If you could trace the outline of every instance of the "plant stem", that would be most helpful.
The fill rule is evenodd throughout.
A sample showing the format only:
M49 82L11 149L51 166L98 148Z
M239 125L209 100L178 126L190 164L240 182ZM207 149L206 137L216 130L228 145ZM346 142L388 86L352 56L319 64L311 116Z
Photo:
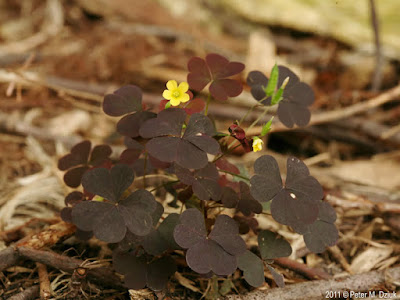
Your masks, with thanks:
M251 107L250 108L240 120L238 124L236 125L240 126L240 125L246 118L254 109L254 108L258 106L260 104L256 103L258 104L255 104Z
M157 186L151 190L149 191L152 192L153 192L169 184L178 183L179 181L180 180L176 180L172 181L169 181L161 185Z
M147 152L145 152L144 161L143 180L143 185L145 189L146 187L146 174L147 162L148 156Z
M264 113L261 113L257 119L247 128L247 132L248 131L254 127L263 117L267 114L269 107L266 107L263 112Z
M239 174L235 174L235 173L228 171L219 169L221 170L218 171L229 174L236 177L246 180L246 181L250 181L251 180L247 177Z
M207 116L208 112L209 105L211 98L211 94L208 94L207 100L206 103L205 111L204 115Z

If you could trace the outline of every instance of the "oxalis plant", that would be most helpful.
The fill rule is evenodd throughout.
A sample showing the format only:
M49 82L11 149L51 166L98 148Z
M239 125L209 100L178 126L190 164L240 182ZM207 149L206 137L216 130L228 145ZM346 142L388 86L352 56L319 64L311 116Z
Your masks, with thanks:
M194 57L189 60L187 82L168 81L157 113L144 109L141 88L133 85L124 86L104 98L103 109L108 116L121 117L116 129L124 138L126 148L117 161L110 160L111 148L107 145L92 146L88 140L74 146L69 153L59 160L59 168L66 172L64 178L67 185L74 188L83 187L80 191L74 191L65 197L66 206L61 213L63 219L76 225L78 239L88 239L93 236L102 241L115 244L112 259L115 270L123 275L126 286L131 289L149 288L155 291L164 290L171 276L183 267L181 258L184 253L187 266L202 277L208 278L218 287L217 277L232 275L238 268L249 285L257 287L264 283L264 266L268 268L278 286L284 286L283 278L271 265L276 258L289 256L292 251L290 244L274 232L259 229L255 214L269 214L276 222L289 226L304 238L306 246L312 251L318 253L335 244L338 238L338 231L334 225L336 214L333 208L323 200L323 189L302 161L294 157L287 158L287 177L283 183L276 159L268 154L260 157L254 162L254 174L250 179L224 157L236 144L247 152L262 150L264 138L271 129L272 119L263 126L259 136L249 138L241 126L246 115L228 128L230 134L218 133L208 115L209 99L225 101L242 93L242 83L230 77L243 72L244 66L241 62L232 62L217 54L209 54L204 58ZM251 128L265 115L269 107L277 105L277 117L287 127L308 125L310 118L309 106L314 102L314 94L311 88L286 67L276 65L268 78L260 71L250 72L246 81L257 103L248 112L259 106L266 108ZM171 194L173 200L163 206L153 195L163 189ZM258 238L258 247L249 248L242 236L251 230ZM150 176L159 176L165 179L159 186L149 186L147 182ZM206 100L194 96L190 89L200 93L207 85L209 94ZM176 207L180 213L165 214L164 206ZM229 135L235 139L229 144ZM135 188L137 181L142 188Z

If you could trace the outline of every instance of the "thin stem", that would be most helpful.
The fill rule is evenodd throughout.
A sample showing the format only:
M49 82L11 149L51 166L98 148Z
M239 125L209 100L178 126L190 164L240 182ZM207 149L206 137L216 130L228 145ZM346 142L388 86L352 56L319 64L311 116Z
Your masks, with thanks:
M147 162L148 156L147 152L145 152L144 161L143 179L143 185L145 189L146 187L146 174Z
M209 105L211 98L211 94L208 94L207 100L206 103L205 111L204 115L207 116L208 112Z
M169 181L152 189L152 190L149 191L152 192L153 192L159 189L164 187L169 184L178 183L179 181L180 180L175 180L173 181Z
M221 170L218 171L229 174L236 177L246 180L246 181L250 181L251 180L247 177L239 174L235 174L235 173L228 171L219 169Z
M240 120L238 124L239 127L240 125L246 118L254 109L254 108L258 106L260 104L256 103L258 104L255 104L251 107L250 108Z
M264 113L261 113L257 119L248 127L247 131L248 131L254 127L267 113L269 109L269 107L266 107L263 112Z
M214 159L213 162L215 162L221 158L226 155L230 152L237 148L238 147L242 145L240 143L231 149L229 147L234 143L231 143L228 147L228 151L226 153L222 153L222 154ZM237 142L235 141L237 140L233 141L233 142Z

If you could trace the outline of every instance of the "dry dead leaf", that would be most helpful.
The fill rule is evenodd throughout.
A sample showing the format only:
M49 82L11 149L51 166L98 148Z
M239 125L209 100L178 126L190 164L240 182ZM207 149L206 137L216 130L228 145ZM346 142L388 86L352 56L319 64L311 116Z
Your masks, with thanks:
M195 286L193 285L196 284L192 281L186 278L181 274L178 272L176 272L175 275L175 277L181 285L195 292L197 292L201 293L201 291Z
M367 272L377 267L379 263L386 259L390 256L393 251L392 247L388 246L383 248L371 247L366 249L366 250L355 257L351 264L351 270L355 273L362 273Z

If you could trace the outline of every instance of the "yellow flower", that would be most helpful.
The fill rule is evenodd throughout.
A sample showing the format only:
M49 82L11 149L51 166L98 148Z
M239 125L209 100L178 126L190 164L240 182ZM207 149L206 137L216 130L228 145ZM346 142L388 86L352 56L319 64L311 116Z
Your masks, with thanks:
M185 102L189 101L190 97L189 96L186 92L188 91L189 87L188 83L186 82L181 82L178 87L177 81L173 80L169 80L166 85L167 89L163 93L163 97L171 102L172 106L178 106L181 102Z
M263 141L259 138L258 137L254 137L253 140L253 145L252 143L253 149L253 151L256 152L262 150L263 145Z

